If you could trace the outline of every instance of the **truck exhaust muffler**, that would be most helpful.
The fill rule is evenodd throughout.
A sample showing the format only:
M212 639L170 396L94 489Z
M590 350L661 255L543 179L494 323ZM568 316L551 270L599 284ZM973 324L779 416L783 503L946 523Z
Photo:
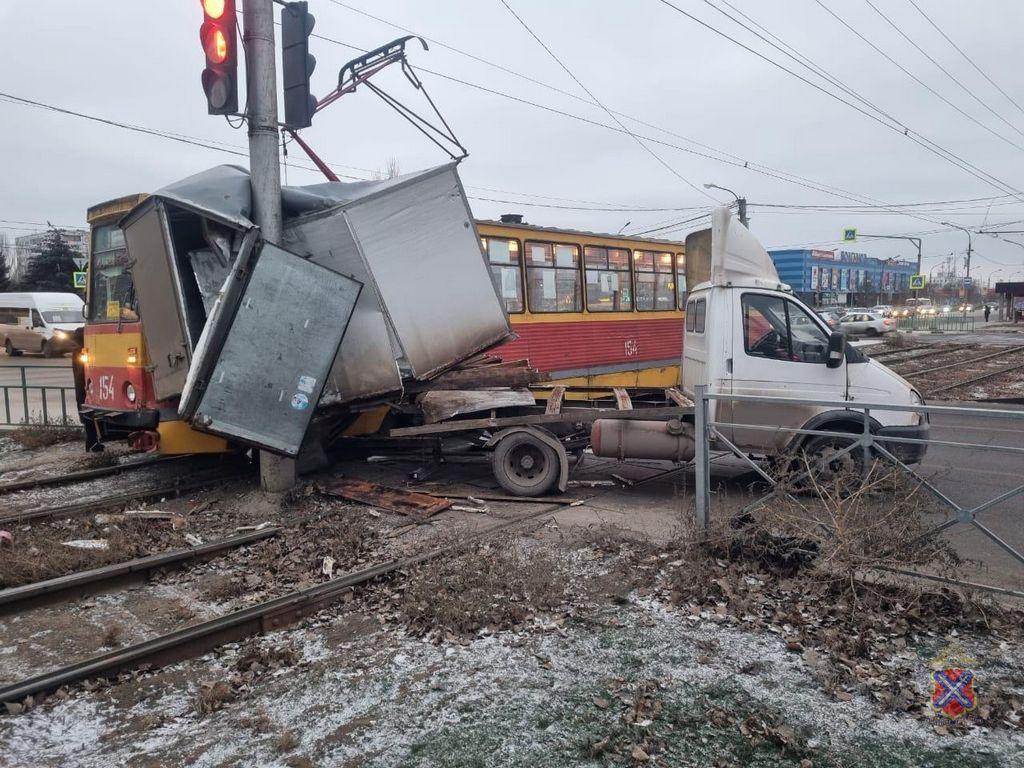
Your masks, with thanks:
M594 422L591 431L591 444L594 455L623 460L627 458L655 459L682 462L690 461L695 455L694 425L675 419L668 421L642 421L611 419L599 419Z

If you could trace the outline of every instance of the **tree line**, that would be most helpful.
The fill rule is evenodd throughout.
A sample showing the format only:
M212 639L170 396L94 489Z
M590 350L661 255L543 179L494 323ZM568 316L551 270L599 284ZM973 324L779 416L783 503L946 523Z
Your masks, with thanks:
M39 253L33 256L21 280L16 281L12 279L7 257L7 245L0 241L0 293L17 291L30 292L84 292L73 287L73 273L78 271L73 259L83 255L68 244L60 230L54 229L49 232Z

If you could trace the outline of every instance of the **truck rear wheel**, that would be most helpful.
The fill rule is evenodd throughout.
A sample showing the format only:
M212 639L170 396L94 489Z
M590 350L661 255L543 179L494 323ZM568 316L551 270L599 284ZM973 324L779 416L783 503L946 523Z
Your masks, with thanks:
M533 497L542 495L550 491L558 481L560 469L558 455L554 449L529 433L517 432L502 438L495 447L492 457L492 471L500 486L513 495Z

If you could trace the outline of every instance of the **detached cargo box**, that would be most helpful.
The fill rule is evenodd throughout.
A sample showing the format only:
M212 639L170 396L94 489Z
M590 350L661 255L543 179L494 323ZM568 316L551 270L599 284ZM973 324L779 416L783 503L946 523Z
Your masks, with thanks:
M427 380L466 359L509 338L512 329L492 282L456 168L456 163L383 181L288 187L282 193L285 233L281 247L265 244L249 216L251 201L248 172L234 166L220 166L161 189L129 213L123 224L157 398L178 403L178 414L199 429L290 456L297 453L315 408L401 394L404 379Z

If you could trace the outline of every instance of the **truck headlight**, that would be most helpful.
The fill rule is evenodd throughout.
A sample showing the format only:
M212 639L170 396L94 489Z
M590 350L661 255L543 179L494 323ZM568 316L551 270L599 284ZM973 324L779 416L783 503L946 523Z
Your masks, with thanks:
M57 339L62 340L66 339L68 335L65 331L59 330L54 330L54 337Z

